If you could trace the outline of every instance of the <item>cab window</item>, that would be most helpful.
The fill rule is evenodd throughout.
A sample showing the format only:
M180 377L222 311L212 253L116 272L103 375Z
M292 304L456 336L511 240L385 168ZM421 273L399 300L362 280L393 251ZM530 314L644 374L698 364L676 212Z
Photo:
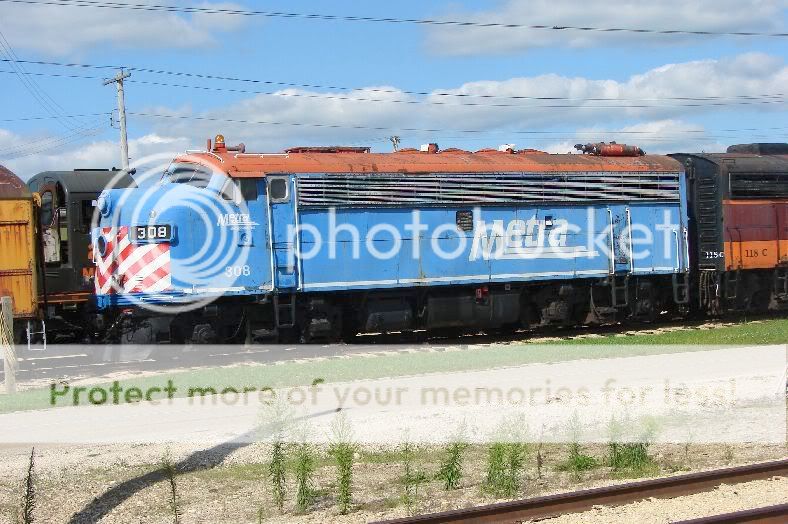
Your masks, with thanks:
M198 164L186 163L176 163L171 165L163 175L162 180L172 183L185 184L198 188L203 189L209 186L212 175L211 170Z
M252 201L257 200L258 196L257 185L256 180L252 179L234 179L228 178L221 190L221 195L224 200L237 202L244 201Z

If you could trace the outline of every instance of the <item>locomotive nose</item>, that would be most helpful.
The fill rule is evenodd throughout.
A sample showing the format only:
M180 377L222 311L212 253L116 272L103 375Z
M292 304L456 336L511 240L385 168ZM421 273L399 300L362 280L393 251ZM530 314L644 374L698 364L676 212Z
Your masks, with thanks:
M159 223L153 210L167 198L166 192L135 189L127 192L105 191L98 198L96 206L100 214L98 226L94 232L94 256L96 264L95 286L97 295L122 295L130 293L160 292L170 288L170 273L169 262L170 246L174 236L174 228L169 224L165 225Z

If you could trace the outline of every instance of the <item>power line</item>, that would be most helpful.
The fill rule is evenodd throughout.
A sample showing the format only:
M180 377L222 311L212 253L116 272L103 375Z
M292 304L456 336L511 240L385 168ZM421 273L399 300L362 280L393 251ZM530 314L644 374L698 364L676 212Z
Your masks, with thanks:
M63 78L86 79L94 80L105 78L100 76L82 75L59 73L33 71L35 72L27 72L28 75L36 76L59 77ZM16 71L10 70L0 70L0 72L7 73L16 74ZM9 59L0 59L0 62L9 62Z
M604 105L550 104L529 105L505 103L490 103L470 102L450 103L432 100L407 100L330 94L324 93L304 93L276 92L212 86L178 84L146 80L128 80L133 83L163 87L182 88L209 91L219 91L289 98L298 98L360 102L388 103L410 105L429 105L455 107L536 108L592 109L629 109L683 107L718 107L744 105L775 104L782 104L786 102L781 94L745 95L737 95L729 97L674 97L638 99L632 98L602 98L538 97L532 96L500 97L523 100L541 101L612 102L663 101L693 101L697 103L675 104L626 104ZM31 72L30 75L96 80L104 78L98 76L43 72ZM353 88L357 91L374 93L384 91L375 89ZM392 93L406 94L414 92L387 90ZM124 68L131 71L139 71L141 68ZM0 73L14 73L14 71L0 70ZM425 95L434 96L430 92Z
M44 110L55 118L64 128L74 130L76 126L72 125L68 120L62 117L62 107L38 85L25 70L22 64L15 62L11 62L13 73L28 92ZM0 52L12 61L18 59L10 43L0 30Z
M635 101L658 101L662 100L693 101L738 99L780 98L785 97L784 93L720 96L701 96L695 97L687 96L640 98L587 97L577 98L558 96L508 95L497 95L466 93L437 92L339 86L256 79L252 79L187 72L118 65L103 65L46 61L19 60L20 63L49 66L84 68L95 69L123 69L134 72L212 80L238 82L296 88L350 91L357 91L361 90L372 93L391 94L402 94L412 96L453 97L466 99L470 98L516 100L543 100L550 101L557 100L610 101L630 100ZM91 76L67 75L58 75L75 78L97 79L102 77ZM0 63L10 60L0 59Z
M54 119L59 118L59 116L38 116L36 117L24 117L20 118L0 119L0 122L8 123L15 122L38 121ZM80 118L102 116L108 116L112 115L112 112L102 112L100 113L88 113L68 115L63 115L63 117L68 118Z
M128 111L127 114L141 117L176 120L186 120L221 123L252 125L287 126L324 129L343 129L380 132L385 131L396 131L418 133L454 133L474 135L495 134L489 130L469 129L461 129L415 128L391 126L373 126L338 124L267 121L258 120L223 118L204 116L174 115ZM563 135L563 137L552 136L551 140L582 135L596 136L621 134L626 135L643 135L654 134L654 132L644 131L609 131L603 130L582 132L564 131L513 130L496 132L497 134L512 135ZM702 130L686 130L685 132L691 134L696 133L701 134L707 132ZM788 128L780 127L778 128L768 128L762 130L784 130ZM660 138L671 136L668 134L661 134ZM713 135L708 137L714 139Z
M15 62L11 64L17 77L23 85L44 110L59 123L68 130L68 133L59 140L55 138L29 142L12 148L3 152L3 156L10 159L18 158L57 148L64 143L80 140L98 133L99 127L88 128L81 122L74 117L66 115L62 106L39 85L21 63ZM11 44L0 30L0 51L13 61L18 61L19 57L15 53Z
M413 128L309 123L280 122L178 115L168 115L138 112L127 112L131 115L152 118L203 121L252 125L265 125L385 131L401 131L417 133L457 133L465 135L527 135L530 141L542 141L573 140L578 137L586 136L633 135L639 142L650 143L689 139L697 141L711 141L728 138L736 138L717 135L708 135L706 130L679 130L657 136L645 136L654 134L650 131L625 131L609 130L575 131L515 130L510 131L441 129ZM0 157L8 160L21 158L49 151L100 133L103 124L88 130L88 134L75 132L61 137L52 137L35 142L22 144L1 152ZM787 127L770 127L764 128L721 129L716 132L785 131ZM486 139L481 137L471 138L463 135L460 139L473 141ZM773 138L784 135L779 134L763 135L763 138ZM382 138L375 141L386 141ZM456 138L450 136L444 138Z
M653 131L594 130L590 131L555 130L530 130L526 131L517 131L518 134L539 135L567 135L579 136L583 135L592 136L602 134L645 135L653 134ZM731 133L754 132L777 131L788 130L788 127L767 127L765 128L728 128L713 130L717 133ZM19 122L49 120L57 117L49 116L38 116L36 117L29 117L5 119L0 119L0 122ZM131 115L158 118L198 118L188 116L164 115L129 112ZM111 111L107 112L74 114L75 115L65 115L70 118L80 118L112 115ZM283 122L279 123L275 122L229 121L231 123L247 123L285 125L312 125L310 124L298 124ZM693 130L675 130L670 133L693 134L707 134L710 130ZM482 130L468 130L467 133L510 134L506 131ZM423 132L459 132L456 130L434 129L424 129ZM389 137L379 137L373 141L388 142ZM376 129L382 131L400 129L398 128L381 128Z
M31 142L27 142L7 149L0 152L0 158L7 160L17 159L26 157L57 149L67 144L77 142L96 135L100 134L105 125L101 124L91 128L81 128L61 136L55 136Z
M528 105L505 103L489 103L469 102L453 103L425 100L410 100L379 98L367 98L355 96L345 96L316 93L295 93L271 92L222 87L189 85L140 80L129 80L132 83L164 87L183 88L210 91L218 91L281 97L286 98L297 98L359 102L388 103L410 105L431 105L451 107L529 108L574 109L627 109L650 108L685 107L712 107L742 105L773 104L782 104L786 101L779 99L757 100L745 100L726 102L717 102L681 104L627 104L603 105L551 104ZM566 99L568 100L587 101L579 99ZM630 100L616 100L624 103Z
M66 139L79 136L81 134L77 131L70 131L61 135L47 136L39 139L31 140L27 140L6 148L0 151L0 157L7 157L18 153L22 153Z
M622 27L596 27L567 25L523 24L496 22L482 22L430 19L339 15L308 13L265 11L224 8L193 7L158 4L138 4L119 2L88 0L66 0L58 1L36 0L0 0L0 2L20 4L131 10L136 11L161 12L192 14L204 14L310 20L409 25L433 26L546 30L564 32L569 31L671 35L761 37L787 37L788 33L747 31L724 31L640 28Z

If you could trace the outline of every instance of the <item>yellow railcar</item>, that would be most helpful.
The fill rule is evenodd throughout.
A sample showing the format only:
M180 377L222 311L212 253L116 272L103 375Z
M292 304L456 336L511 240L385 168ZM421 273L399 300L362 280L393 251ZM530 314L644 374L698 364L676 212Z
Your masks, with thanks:
M0 165L0 296L12 296L14 317L20 319L30 319L38 316L38 308L37 247L35 230L36 226L34 197L23 182L6 168Z

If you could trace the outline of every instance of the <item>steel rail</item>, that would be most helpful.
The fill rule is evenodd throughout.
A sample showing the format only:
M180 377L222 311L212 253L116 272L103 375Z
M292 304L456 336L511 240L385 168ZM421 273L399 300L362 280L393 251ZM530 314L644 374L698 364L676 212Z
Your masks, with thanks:
M465 509L385 521L376 524L487 523L512 523L532 519L542 519L568 513L575 513L589 510L598 505L622 505L649 498L670 498L708 491L722 484L734 484L788 475L788 459L655 479L538 497Z
M769 506L746 510L681 521L675 524L723 524L744 523L781 524L788 521L788 504L781 504L779 505Z

